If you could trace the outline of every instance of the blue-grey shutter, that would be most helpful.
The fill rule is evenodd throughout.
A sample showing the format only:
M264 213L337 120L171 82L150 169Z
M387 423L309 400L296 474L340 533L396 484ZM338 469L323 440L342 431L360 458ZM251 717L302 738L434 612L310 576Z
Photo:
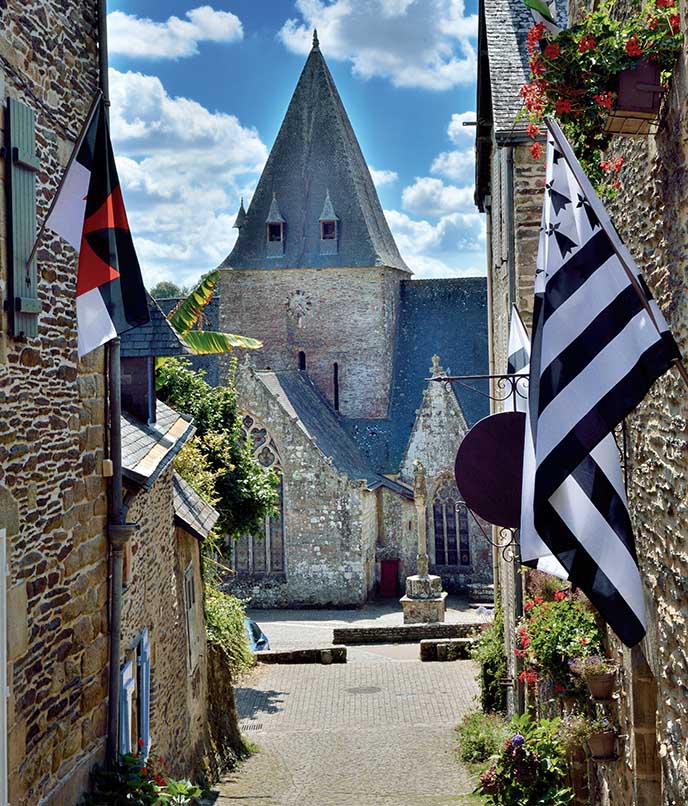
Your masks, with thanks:
M9 97L7 108L7 148L6 155L8 166L8 228L8 247L10 267L9 278L10 282L9 309L13 335L30 337L38 334L38 315L42 307L37 297L36 259L27 267L27 261L33 248L36 236L36 174L40 166L35 151L35 118L33 109L18 101Z
M151 668L149 631L145 629L142 634L139 645L137 662L139 667L138 709L139 713L139 736L143 741L141 753L145 759L150 751L150 684Z

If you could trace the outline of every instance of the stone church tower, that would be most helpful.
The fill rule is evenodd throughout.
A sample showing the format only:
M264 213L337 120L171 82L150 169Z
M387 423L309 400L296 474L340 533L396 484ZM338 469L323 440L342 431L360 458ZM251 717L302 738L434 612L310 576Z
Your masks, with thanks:
M430 498L428 512L431 560L455 587L490 580L491 564L489 550L453 508L453 456L469 424L488 412L482 398L468 393L460 399L436 382L427 382L434 353L455 373L487 372L486 289L482 278L414 282L394 242L365 160L315 35L313 45L248 210L241 207L234 226L240 231L235 246L221 266L219 324L222 329L261 339L264 345L239 372L238 389L246 413L245 424L260 462L279 471L282 481L281 513L265 523L264 534L243 537L234 548L235 590L251 596L254 604L361 604L377 588L396 594L396 583L414 571L417 526L409 468L416 457L435 470L429 489L443 491L440 504Z

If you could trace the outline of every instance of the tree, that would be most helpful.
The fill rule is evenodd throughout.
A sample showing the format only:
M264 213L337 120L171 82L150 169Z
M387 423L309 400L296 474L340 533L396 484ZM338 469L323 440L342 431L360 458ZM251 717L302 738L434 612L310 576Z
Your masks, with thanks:
M192 370L188 360L168 359L158 370L158 396L176 410L192 417L197 430L197 446L204 458L203 462L186 461L177 468L188 482L206 498L213 493L207 485L214 484L215 507L221 515L217 526L223 534L236 538L244 534L261 532L264 516L273 514L278 498L278 479L274 471L266 472L253 456L253 446L244 436L234 381L236 361L231 363L227 386L212 387L204 379L204 372ZM195 467L203 477L196 478Z
M161 281L151 288L149 292L151 296L155 299L172 298L176 298L184 296L188 293L188 289L185 287L181 287L170 281Z

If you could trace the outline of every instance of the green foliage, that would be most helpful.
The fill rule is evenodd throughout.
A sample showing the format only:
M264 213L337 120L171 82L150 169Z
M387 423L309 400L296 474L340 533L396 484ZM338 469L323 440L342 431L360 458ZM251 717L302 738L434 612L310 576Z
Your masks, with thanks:
M481 703L481 707L484 712L495 712L506 713L506 689L499 681L507 675L507 665L504 638L504 624L502 611L498 606L495 610L493 621L484 629L475 642L472 652L472 657L480 663Z
M484 762L497 753L508 736L509 728L502 716L497 714L486 714L482 712L474 712L465 716L456 729L459 739L458 753L461 761L470 764Z
M219 590L210 584L206 588L205 607L206 633L208 641L219 647L226 656L233 680L243 673L254 665L254 658L249 646L245 622L246 617L243 601Z
M185 479L204 496L209 492L208 485L214 479L212 495L217 501L216 508L221 515L216 528L222 533L235 538L243 534L261 531L264 517L272 513L278 498L278 478L274 472L266 472L253 457L252 446L244 439L233 377L236 364L230 368L228 386L212 388L204 379L204 373L192 370L188 361L172 359L159 368L157 381L159 397L178 411L192 416L197 429L196 449L205 457L199 465L199 477L193 481L193 466L184 461Z
M573 792L563 785L566 773L565 750L560 734L560 723L559 719L532 721L527 713L512 719L511 727L512 735L506 739L499 755L481 777L477 791L484 796L489 806L564 806L572 801Z
M188 292L186 287L181 287L170 281L161 281L151 288L149 292L154 299L175 298L183 296Z
M524 658L525 663L540 674L546 675L563 685L569 686L571 682L569 662L576 658L601 653L603 639L594 613L588 601L580 596L567 595L562 592L555 595L555 601L545 602L539 596L525 604L526 615L517 630L518 644L517 654Z
M213 296L220 276L219 270L215 270L205 275L197 285L167 316L169 322L196 354L201 355L231 352L236 347L247 349L258 349L263 346L259 340L228 333L203 330L203 310Z
M95 771L93 792L83 796L80 806L186 806L201 794L201 790L189 781L172 779L164 772L156 771L152 762L137 754L128 754L119 756L112 769L108 770L100 768Z
M578 24L562 31L555 37L540 25L532 26L528 39L530 58L531 83L524 85L521 91L530 120L539 127L546 115L557 115L565 133L592 184L606 196L614 195L618 180L616 176L622 163L601 158L611 142L611 135L604 132L605 120L616 99L619 73L624 69L633 68L641 58L657 63L661 71L661 83L666 86L684 41L675 0L649 0L638 15L622 20L613 19L614 0L604 0ZM542 153L541 144L530 146L535 157Z

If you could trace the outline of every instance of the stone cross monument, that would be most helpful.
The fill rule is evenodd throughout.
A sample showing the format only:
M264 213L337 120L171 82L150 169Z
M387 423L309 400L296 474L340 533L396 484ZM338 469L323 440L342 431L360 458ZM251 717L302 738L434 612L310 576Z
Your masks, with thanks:
M406 578L406 595L401 598L405 624L414 623L435 623L444 621L445 603L447 593L443 591L441 577L429 574L429 560L427 552L427 522L426 511L427 487L424 466L417 459L414 463L414 499L417 512L418 534L417 573Z

